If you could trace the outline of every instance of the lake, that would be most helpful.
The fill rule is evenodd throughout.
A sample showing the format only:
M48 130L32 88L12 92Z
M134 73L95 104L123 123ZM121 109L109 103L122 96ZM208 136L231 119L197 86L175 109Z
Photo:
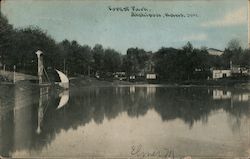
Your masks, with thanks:
M164 158L168 157L172 158L176 158L184 156L190 156L198 158L202 156L219 156L223 158L230 157L246 157L250 155L250 91L246 89L241 89L218 87L207 87L148 85L115 86L109 87L88 87L72 88L68 91L61 92L44 88L39 88L27 86L0 85L0 153L2 156L17 157L64 157L115 158L120 157L129 158Z

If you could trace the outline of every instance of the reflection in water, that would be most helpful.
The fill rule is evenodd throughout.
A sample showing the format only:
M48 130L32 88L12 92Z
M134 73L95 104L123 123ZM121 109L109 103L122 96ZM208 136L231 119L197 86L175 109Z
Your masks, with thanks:
M59 104L57 108L58 109L62 108L64 106L68 103L69 99L69 90L65 90L59 94L60 100Z
M19 151L32 152L36 155L50 145L55 141L59 142L58 136L65 134L63 141L70 140L72 133L84 128L93 134L87 137L91 139L98 134L97 131L103 124L109 127L112 122L119 121L121 118L129 123L128 128L132 126L145 128L154 121L153 125L160 130L150 130L146 138L151 141L151 135L158 131L161 132L165 125L172 123L171 129L166 130L165 135L154 136L155 140L164 141L164 137L171 138L167 131L173 132L176 136L171 139L171 145L175 145L181 150L186 148L183 144L185 143L184 138L177 139L177 135L181 136L179 130L182 120L188 128L183 128L182 132L187 136L189 135L191 141L204 142L205 138L216 142L224 142L223 138L231 135L231 138L241 142L237 137L237 134L244 133L239 135L247 138L244 127L249 119L250 108L249 103L249 92L245 90L224 90L207 88L189 87L163 87L150 85L148 86L108 87L87 87L80 89L72 88L70 91L58 93L44 89L39 90L35 89L28 89L10 88L13 94L6 98L11 100L7 102L1 103L1 108L10 107L15 108L8 111L0 116L0 153L6 156L11 156ZM143 134L138 136L133 130L129 130L129 134L125 134L126 141L133 137L133 143L143 137ZM244 146L236 152L245 152L245 146L249 146L242 139L242 143L236 143ZM119 132L120 128L117 126L112 127L112 134L107 134L111 136ZM208 138L212 131L217 139L216 141L212 138ZM99 126L90 129L89 126L93 122ZM198 121L203 122L203 126L196 130L196 126L199 127ZM218 126L211 129L211 125L214 121ZM83 137L83 133L77 133L79 138ZM15 102L11 102L12 95L14 96ZM208 153L209 150L196 152ZM159 116L162 122L155 120ZM103 128L100 132L109 132ZM223 128L223 135L221 135L220 128ZM61 148L67 145L57 145ZM139 125L133 125L140 121ZM83 151L79 147L79 153ZM24 156L32 156L32 154L26 155ZM225 129L229 126L230 130ZM121 129L121 133L125 131ZM126 151L121 153L129 153ZM88 152L92 156L92 152ZM218 133L213 132L218 130ZM205 145L200 145L201 148ZM234 152L234 149L229 150ZM63 107L65 109L58 109ZM164 145L163 143L158 143Z
M231 97L231 92L229 91L227 91L215 89L214 91L213 89L213 98L214 100L221 99L230 99Z
M149 96L150 95L154 95L156 92L156 87L152 85L148 85L150 86L146 87L147 89L147 95Z
M130 91L130 93L135 93L135 85L134 87L133 85L129 87Z
M24 147L30 148L31 147L30 138L32 135L33 122L32 115L32 109L26 107L32 105L33 100L32 99L32 94L33 90L32 89L28 89L21 87L14 87L14 93L13 91L14 96L14 100L15 100L14 104L13 108L14 106L13 114L14 114L13 118L14 124L13 134L14 132L13 138L14 136L13 143L13 149L18 150L22 149Z
M234 95L233 97L233 101L237 101L244 102L250 101L249 100L250 93L241 93L243 94Z
M221 90L217 89L213 90L213 99L216 100L222 99L223 100L227 99L231 99L232 97L233 101L238 101L242 102L246 101L245 102L249 101L249 99L250 93L248 92L242 92L235 94L232 95L232 92L228 90L223 90Z
M49 98L48 94L49 96L49 88L47 87L42 87L44 88L40 88L39 101L38 114L38 118L37 131L36 131L39 135L41 132L41 127L44 115L47 108L48 106Z
M1 85L0 92L1 92L0 115L0 154L3 156L9 156L11 151L16 150L30 149L34 148L34 142L40 133L42 133L43 121L47 110L49 105L53 105L58 102L58 106L62 107L68 103L69 97L69 92L61 92L58 96L58 92L51 92L48 87L44 87L40 88L27 86L24 85L20 86L9 86ZM8 94L5 93L8 92Z

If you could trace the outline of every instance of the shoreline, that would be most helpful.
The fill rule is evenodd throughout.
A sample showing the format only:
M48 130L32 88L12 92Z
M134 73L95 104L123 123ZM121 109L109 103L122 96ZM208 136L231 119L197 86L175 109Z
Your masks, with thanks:
M108 80L99 80L95 78L83 77L75 77L70 80L70 85L73 86L81 87L90 86L104 87L111 86L146 86L144 85L159 86L178 87L189 87L193 86L204 87L230 87L245 88L249 88L250 90L250 80L234 80L230 79L210 80L192 80L188 81L168 82L157 82L151 83L146 81L134 82L125 81L113 80L114 81Z
M133 82L128 81L112 80L104 80L106 79L100 80L95 78L87 77L71 77L70 80L70 86L73 87L79 87L77 88L84 87L106 87L117 86L121 87L126 86L146 86L163 87L161 86L168 87L224 87L237 88L250 89L250 80L241 80L229 79L209 80L199 80L179 81L164 81L158 82L160 81L150 82L145 81ZM15 83L3 81L0 80L0 85L33 85L35 84L28 80L19 81Z

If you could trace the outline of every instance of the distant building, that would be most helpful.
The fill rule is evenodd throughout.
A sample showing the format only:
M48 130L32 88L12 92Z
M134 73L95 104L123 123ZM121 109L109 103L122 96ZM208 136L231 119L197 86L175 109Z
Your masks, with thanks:
M238 65L233 65L232 61L230 61L230 68L232 72L232 76L236 77L243 76L249 76L250 74L250 69L245 67L242 67Z
M129 75L129 80L130 80L134 81L136 78L136 76L135 75L131 75L130 77Z
M212 48L211 48L207 49L207 50L210 55L221 56L224 52L220 50Z
M250 69L248 68L242 67L237 65L233 65L232 61L230 61L230 69L214 69L210 70L212 71L212 78L215 79L230 77L234 78L238 78L250 76Z
M114 78L120 80L126 80L126 73L124 72L116 72L114 73L113 74Z
M249 69L248 69L244 67L237 66L233 66L231 69L233 74L240 74L245 75L243 74L247 75L249 73Z
M147 75L146 73L146 79L149 80L156 80L156 74L152 73L148 73Z
M232 71L230 70L212 70L212 75L213 79L217 79L229 77L232 75Z
M147 60L146 67L146 72L145 70L146 74L146 80L151 81L153 81L157 79L157 77L155 73L155 64L153 60L152 61L152 56L148 62Z

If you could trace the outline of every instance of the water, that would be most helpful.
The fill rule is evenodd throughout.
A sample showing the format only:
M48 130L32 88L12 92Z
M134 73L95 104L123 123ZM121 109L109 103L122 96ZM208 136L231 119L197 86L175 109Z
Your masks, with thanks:
M0 152L1 156L20 157L135 157L141 158L160 157L164 158L168 156L174 158L185 156L199 157L204 156L239 157L245 157L250 155L250 91L243 89L221 88L193 87L183 87L144 85L112 87L94 87L72 88L68 91L62 92L58 92L44 88L40 90L29 86L25 87L2 85L0 89Z

